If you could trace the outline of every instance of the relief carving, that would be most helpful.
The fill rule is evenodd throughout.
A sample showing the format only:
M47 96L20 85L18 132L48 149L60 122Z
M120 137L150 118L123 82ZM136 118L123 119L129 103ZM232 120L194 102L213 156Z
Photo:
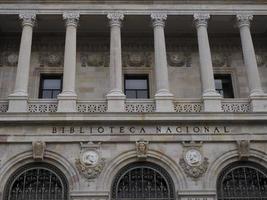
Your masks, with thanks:
M248 159L248 158L250 155L250 141L246 140L240 140L242 141L237 141L238 148L239 158L240 159Z
M100 143L96 144L92 143L93 142L90 142L86 143L81 143L81 150L79 159L76 159L75 164L78 170L83 176L89 180L92 179L97 178L102 171L105 165L105 159L101 157L100 150Z
M168 63L170 66L175 67L190 67L190 63L191 59L189 55L187 55L183 52L169 52L167 55Z
M147 157L148 147L149 142L147 141L139 140L141 141L136 141L136 149L137 157L140 158L145 158Z
M257 65L260 67L264 66L266 62L266 55L262 53L256 53L256 57Z
M226 67L228 63L227 60L227 56L222 53L220 53L214 52L216 53L212 53L212 62L214 67Z
M7 52L3 53L0 59L0 65L8 66L12 67L17 66L18 62L18 53L16 52Z
M152 62L152 58L150 53L148 52L124 52L122 56L123 62L123 66L126 67L151 67Z
M63 53L59 52L43 52L39 54L39 60L40 66L57 67L62 67L63 65L63 60L64 58Z
M44 159L44 155L46 147L46 143L42 141L34 141L33 143L32 141L33 155L33 159L38 160L42 160Z
M204 157L202 152L201 149L202 143L197 143L191 142L189 143L184 143L184 145L183 158L181 158L179 163L183 169L186 174L190 177L194 179L196 179L202 176L207 170L209 164L208 159L209 158Z
M101 52L96 53L90 52L88 53L82 53L80 57L81 63L82 66L85 67L87 66L92 67L98 67L105 66L105 54Z

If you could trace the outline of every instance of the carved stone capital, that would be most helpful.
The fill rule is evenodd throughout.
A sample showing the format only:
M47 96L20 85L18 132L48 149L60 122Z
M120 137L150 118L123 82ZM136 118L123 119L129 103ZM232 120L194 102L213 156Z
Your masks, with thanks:
M165 26L165 22L167 18L167 14L165 13L152 13L151 15L152 23L153 27L160 26L164 27Z
M22 26L27 26L25 25L31 26L33 27L36 21L36 13L34 12L23 12L25 13L20 13L19 16L19 18L22 22Z
M66 26L73 26L77 27L80 15L79 12L64 12L63 14L63 18L65 21Z
M207 27L208 25L208 20L210 19L210 15L206 13L195 13L193 17L194 17L194 22L196 27L198 28L199 26L203 26Z
M113 13L108 13L107 18L109 19L109 23L111 27L114 26L119 26L120 28L122 20L124 19L124 14L121 12L111 12Z
M253 15L249 14L239 14L236 16L237 20L237 24L239 28L244 27L242 26L246 26L250 27L250 21L253 20Z

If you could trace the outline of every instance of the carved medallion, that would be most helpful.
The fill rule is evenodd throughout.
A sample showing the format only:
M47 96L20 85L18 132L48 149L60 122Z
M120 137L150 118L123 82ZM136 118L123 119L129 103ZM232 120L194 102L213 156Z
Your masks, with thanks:
M101 157L99 150L99 146L96 145L92 143L89 143L85 144L81 143L82 149L80 154L80 158L75 161L76 166L79 171L85 178L89 179L93 179L99 176L99 175L102 171L105 165L105 160L102 158Z
M214 67L223 67L227 65L227 60L225 55L221 53L213 53L212 56L212 62Z
M40 53L39 57L39 61L41 66L56 67L62 66L63 64L63 53L59 52L44 52Z
M204 157L202 153L200 148L201 146L201 144L190 143L188 144L184 144L185 149L184 150L183 154L183 158L181 158L179 163L184 170L185 173L190 177L194 178L198 178L202 176L206 171L208 167L209 161L208 163L208 158Z
M136 147L137 157L140 158L145 158L147 157L148 147L149 142L147 141L139 140L141 141L137 141L136 143Z
M184 54L185 53L179 52L171 52L167 54L168 56L168 62L170 66L179 67L181 67L185 65L186 63L186 58Z
M256 54L256 58L257 64L259 67L263 66L265 63L265 56L261 54Z
M84 68L86 66L93 67L97 67L104 66L105 62L104 53L100 52L96 53L90 52L89 53L85 53L81 54L80 60L81 58L81 64Z

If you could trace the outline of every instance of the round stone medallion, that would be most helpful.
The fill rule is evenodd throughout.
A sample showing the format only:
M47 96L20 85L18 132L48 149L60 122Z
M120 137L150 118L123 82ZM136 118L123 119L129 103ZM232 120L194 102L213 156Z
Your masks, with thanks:
M188 165L192 166L196 166L201 164L202 160L202 156L200 152L198 150L194 149L192 149L188 150L185 154L185 161L186 161Z
M81 161L85 164L90 165L94 165L98 163L99 157L98 153L94 151L87 151L83 153L81 159Z

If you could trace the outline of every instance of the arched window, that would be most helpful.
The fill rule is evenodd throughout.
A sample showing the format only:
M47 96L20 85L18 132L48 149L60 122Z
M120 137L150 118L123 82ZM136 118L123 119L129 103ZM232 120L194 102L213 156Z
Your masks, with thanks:
M10 177L8 182L5 188L5 195L4 200L68 200L68 191L67 182L65 176L56 168L50 165L42 163L36 163L34 164L26 165L18 170Z
M261 166L250 162L238 162L231 165L224 170L220 176L217 183L217 192L218 200L237 200L241 199L252 200L267 200L267 170Z
M112 190L112 200L143 200L147 199L160 200L174 200L174 193L173 184L171 179L169 175L165 170L158 166L150 163L141 163L134 163L127 166L122 169L118 174L113 183Z

